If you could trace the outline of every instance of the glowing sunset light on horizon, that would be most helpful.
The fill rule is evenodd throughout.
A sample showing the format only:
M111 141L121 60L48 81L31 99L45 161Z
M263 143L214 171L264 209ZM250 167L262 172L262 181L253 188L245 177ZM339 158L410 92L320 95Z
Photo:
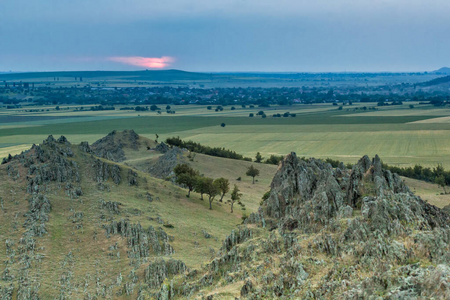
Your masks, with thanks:
M169 66L169 65L175 61L176 60L172 57L168 56L164 56L159 58L155 57L145 57L135 56L132 56L128 57L112 57L108 58L108 60L121 63L130 65L143 67L155 69L162 69Z

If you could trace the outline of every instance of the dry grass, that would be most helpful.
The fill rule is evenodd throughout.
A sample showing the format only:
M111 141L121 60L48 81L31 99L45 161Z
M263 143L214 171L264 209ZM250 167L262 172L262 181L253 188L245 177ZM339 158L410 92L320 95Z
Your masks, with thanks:
M402 177L406 184L415 194L419 196L424 200L436 206L441 208L447 205L450 205L450 194L443 194L443 189L436 184L404 177Z

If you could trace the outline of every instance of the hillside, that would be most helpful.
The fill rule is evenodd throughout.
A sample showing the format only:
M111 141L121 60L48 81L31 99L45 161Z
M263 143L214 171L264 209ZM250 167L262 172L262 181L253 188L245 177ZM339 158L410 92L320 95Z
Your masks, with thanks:
M398 176L382 169L379 157L370 160L366 155L350 171L342 167L334 170L328 165L318 160L300 161L294 153L287 156L272 181L270 195L264 202L258 212L253 214L246 220L246 224L233 232L223 243L220 254L200 271L176 278L161 287L160 297L185 297L193 295L210 299L227 299L238 297L252 299L271 298L294 299L446 299L450 298L450 255L450 217L438 208L427 203L414 195Z
M115 162L122 162L154 147L156 147L156 142L153 141L139 135L132 130L125 130L121 132L118 132L114 130L104 137L92 144L90 148L95 155Z
M450 81L450 76L442 76L444 77L439 77L435 79L433 79L429 81L424 82L420 84L417 85L422 86L428 87L426 86L432 86L444 84L448 84Z
M15 299L175 299L212 297L218 299L251 298L333 298L338 294L345 298L368 298L375 295L396 299L419 297L441 299L448 297L450 224L448 215L414 195L399 177L381 169L381 160L364 157L350 170L342 165L335 169L319 160L312 159L306 162L297 158L295 154L288 155L280 166L261 164L197 154L145 138L131 130L113 131L91 145L85 142L75 146L63 136L55 140L52 136L19 155L6 158L0 168L1 211L0 226L0 260L6 263L0 271L0 299ZM225 177L242 191L244 207L231 214L229 204L214 202L212 211L196 192L186 199L186 190L173 183L173 167L183 162L211 178ZM250 164L261 170L254 185L245 173ZM412 181L407 181L430 194L434 189ZM269 190L268 198L261 202L261 197ZM244 225L241 218L249 215Z
M0 225L1 231L0 260L7 263L0 271L0 294L3 299L33 299L38 296L42 299L55 298L63 299L124 298L135 298L140 295L151 295L165 277L192 268L197 268L211 257L220 246L222 240L240 221L240 214L230 214L227 206L214 205L213 210L209 210L207 204L194 194L190 199L185 197L185 190L170 183L133 170L126 166L95 157L88 143L73 145L63 137L56 140L51 135L40 145L35 145L20 155L8 157L0 167L1 211ZM161 273L153 274L154 269Z
M443 67L435 71L433 71L433 73L444 74L450 74L450 68L446 67Z

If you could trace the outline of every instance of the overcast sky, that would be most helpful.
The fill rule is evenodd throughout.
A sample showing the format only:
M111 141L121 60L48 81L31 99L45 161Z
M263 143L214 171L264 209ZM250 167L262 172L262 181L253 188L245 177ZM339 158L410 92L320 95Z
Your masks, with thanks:
M299 72L345 71L427 71L450 65L450 0L169 0L0 0L0 71L97 70L181 69L191 71L276 71Z

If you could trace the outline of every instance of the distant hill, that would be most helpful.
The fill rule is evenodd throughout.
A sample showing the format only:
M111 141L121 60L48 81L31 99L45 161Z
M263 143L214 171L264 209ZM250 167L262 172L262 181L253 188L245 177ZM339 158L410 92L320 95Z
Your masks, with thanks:
M450 76L446 76L442 77L439 77L429 81L424 82L420 84L417 85L421 86L433 86L442 84L446 84L450 82Z
M98 78L99 79L115 79L138 80L166 81L185 80L203 80L210 79L212 75L205 73L188 72L179 70L145 70L141 71L69 71L47 72L8 73L0 75L0 80L4 80L8 81L13 80L23 80L53 78L57 77L60 78L80 78L80 77L88 79Z
M433 73L442 74L446 74L450 75L450 68L448 67L443 67L435 71L433 71Z

